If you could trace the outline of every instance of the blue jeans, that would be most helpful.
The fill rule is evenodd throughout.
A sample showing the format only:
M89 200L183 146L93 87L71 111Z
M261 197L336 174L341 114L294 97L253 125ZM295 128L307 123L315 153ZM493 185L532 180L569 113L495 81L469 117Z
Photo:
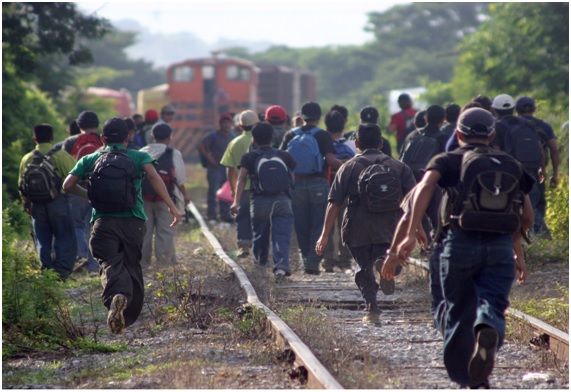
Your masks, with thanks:
M473 231L469 232L453 228L444 239L442 253L440 257L440 281L445 302L442 316L444 341L444 364L452 381L468 386L471 382L468 372L468 365L475 346L475 327L485 324L495 329L499 335L499 348L503 342L505 331L505 311L509 305L509 294L515 275L515 264L511 234L486 233Z
M237 244L239 247L242 246L251 245L253 236L252 229L252 223L250 211L250 206L251 192L248 190L244 190L241 197L239 209L235 219L236 223L237 235Z
M390 246L389 242L382 244L371 244L355 247L349 247L349 249L360 269L355 273L355 281L365 301L367 306L377 307L377 296L379 285L376 281L374 268L376 260L386 258L386 252Z
M217 209L220 208L220 219L224 221L231 221L233 220L230 213L230 206L227 202L218 201L216 198L216 192L224 183L227 180L226 167L221 165L215 168L213 167L207 167L208 194L207 192L207 218L217 220Z
M315 249L316 243L320 236L323 227L329 190L329 186L326 178L308 178L302 179L296 178L295 186L291 193L292 195L292 206L294 217L294 224L298 243L306 270L315 271L319 271L319 265L322 258L316 254Z
M92 255L88 245L90 235L91 227L90 221L91 217L92 208L89 200L79 196L74 195L70 195L70 203L77 244L77 257L80 258L85 257L88 261L87 267L88 271L99 271L99 265Z
M274 264L273 272L279 269L285 270L287 276L291 275L291 270L289 262L289 254L292 228L294 220L290 198L284 194L278 195L257 195L251 199L251 214L253 234L253 252L256 263L263 265L267 264L268 260L270 241L271 234L272 253Z
M68 195L61 194L58 198L48 203L42 204L33 203L31 210L33 228L36 246L38 252L42 267L46 269L52 269L64 279L72 272L76 257L77 251L77 246ZM55 258L52 259L52 248L55 253Z

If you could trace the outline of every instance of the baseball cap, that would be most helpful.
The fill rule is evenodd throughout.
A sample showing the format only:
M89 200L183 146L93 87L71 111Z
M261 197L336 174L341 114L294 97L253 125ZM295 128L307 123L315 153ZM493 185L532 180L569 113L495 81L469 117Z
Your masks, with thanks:
M172 133L172 129L169 124L163 123L159 123L161 124L155 124L152 128L151 133L155 140L162 140L166 139L170 137Z
M254 111L250 110L244 110L240 115L239 119L240 125L245 126L252 126L259 122L258 116Z
M304 103L301 109L301 115L302 119L311 121L314 120L318 120L321 116L321 109L319 104L311 101L309 102Z
M98 117L96 113L92 111L84 111L79 114L79 115L77 119L77 123L80 128L82 129L86 129L97 128L99 125L99 121Z
M361 122L366 123L370 123L377 124L378 122L379 113L377 109L375 107L371 106L367 106L360 110L360 118Z
M471 108L462 112L458 120L457 127L458 131L464 135L469 136L477 136L486 137L492 134L495 129L495 122L494 118L490 112L481 108Z
M219 123L221 123L226 120L233 122L233 116L229 113L223 113L219 118Z
M528 106L532 108L535 108L535 104L534 99L528 96L523 96L519 98L518 98L516 102L516 109L522 109Z
M287 120L287 115L285 110L282 106L276 105L268 107L265 113L265 120L269 122L279 123L284 122Z
M493 99L492 104L492 108L500 110L508 110L514 108L515 104L513 99L510 95L506 94L500 94Z
M124 140L128 136L129 132L128 127L124 120L115 117L108 120L104 123L103 130L103 134L109 142L120 142Z
M171 105L166 105L161 108L161 113L169 113L174 114L175 112L175 110L173 106Z
M145 121L155 121L159 119L159 116L156 110L152 109L150 109L145 112Z

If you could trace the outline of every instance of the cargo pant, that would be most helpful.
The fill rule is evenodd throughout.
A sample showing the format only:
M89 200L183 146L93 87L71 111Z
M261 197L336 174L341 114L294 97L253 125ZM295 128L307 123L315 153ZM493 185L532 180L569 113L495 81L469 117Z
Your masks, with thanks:
M140 263L142 256L142 249L143 241L146 231L145 221L132 217L128 218L100 217L95 222L91 230L90 247L93 255L99 263L101 268L101 280L103 287L102 301L105 307L109 310L114 295L121 294L126 296L128 304L123 314L127 326L133 324L141 313L144 301L144 287L142 269Z

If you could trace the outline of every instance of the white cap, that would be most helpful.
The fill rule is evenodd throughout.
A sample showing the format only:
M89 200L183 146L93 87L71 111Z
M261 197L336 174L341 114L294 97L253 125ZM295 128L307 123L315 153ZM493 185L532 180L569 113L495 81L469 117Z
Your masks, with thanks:
M503 110L507 110L512 109L515 107L515 103L513 98L509 95L505 94L500 94L493 99L492 106L494 109Z

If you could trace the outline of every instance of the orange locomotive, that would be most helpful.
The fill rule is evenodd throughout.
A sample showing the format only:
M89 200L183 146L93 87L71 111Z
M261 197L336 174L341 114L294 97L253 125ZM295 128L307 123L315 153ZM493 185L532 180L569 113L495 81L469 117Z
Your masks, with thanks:
M188 60L173 64L167 68L167 84L140 91L138 99L138 111L142 113L148 109L159 110L162 105L169 104L175 107L176 113L171 125L173 129L173 146L181 151L186 161L197 160L196 146L207 134L217 129L219 116L224 112L237 113L249 109L259 112L272 105L282 105L290 115L300 108L302 103L308 100L315 100L315 76L310 72L281 66L267 65L258 66L246 60L224 57L214 53L213 57Z

